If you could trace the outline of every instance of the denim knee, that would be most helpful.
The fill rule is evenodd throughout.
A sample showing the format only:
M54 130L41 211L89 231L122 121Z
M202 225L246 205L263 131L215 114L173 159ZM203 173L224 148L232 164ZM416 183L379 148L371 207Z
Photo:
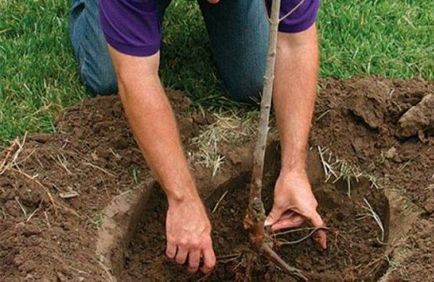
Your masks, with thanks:
M242 102L252 104L256 104L260 103L261 95L263 84L263 77L259 75L248 77L238 80L224 81L225 86L227 91L227 95L233 100L238 102Z
M69 30L71 42L78 65L78 72L82 82L92 95L108 95L117 93L117 86L116 77L107 46L99 21L98 10L98 5L99 0L73 0L70 16Z
M113 95L117 94L117 81L114 73L106 70L94 71L90 71L85 67L80 70L81 78L85 86L89 91L93 95Z

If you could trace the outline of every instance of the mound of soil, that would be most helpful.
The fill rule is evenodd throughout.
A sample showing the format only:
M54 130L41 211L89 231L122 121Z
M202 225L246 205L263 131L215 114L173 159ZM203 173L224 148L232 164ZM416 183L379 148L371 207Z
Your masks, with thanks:
M56 118L56 134L36 134L13 143L0 157L0 280L15 281L29 280L66 281L73 280L108 281L105 267L100 264L95 254L95 240L103 219L102 211L114 196L142 186L151 175L133 138L123 114L121 103L117 97L99 97L67 109ZM189 111L190 101L181 92L169 91L168 93L177 115L178 124L187 151L192 151L191 146L187 141L197 135L200 127L209 123L212 119ZM229 174L244 164L239 163L235 165L229 164L222 169L222 174ZM211 173L197 165L197 177L211 179Z
M308 229L286 235L274 236L276 249L285 261L298 268L312 281L374 280L383 274L387 264L383 259L385 253L388 234L389 205L383 191L372 188L369 180L360 178L358 182L353 183L351 197L347 196L347 183L342 180L332 183L325 183L320 159L317 153L312 152L309 161L309 172L311 183L315 184L315 193L319 200L320 212L330 228L327 251L322 251L315 244L313 239L308 239L298 244L284 245L285 241L289 242L297 240L309 233ZM249 173L244 173L219 187L206 201L214 228L213 232L214 248L219 262L215 272L206 277L206 281L244 281L251 279L255 281L293 281L293 277L285 274L266 258L257 255L251 248L248 238L248 232L243 229L243 222L248 201L247 185L250 180ZM131 242L125 256L125 270L117 275L120 281L154 280L159 281L198 281L201 275L191 276L187 275L184 270L165 257L165 238L159 235L165 233L164 217L167 206L162 193L156 193L150 198L148 209L138 227L138 232ZM271 161L267 167L265 186L263 197L267 210L271 210L274 184L279 170L278 162L280 153L275 151L268 157ZM369 203L379 216L387 229L382 235L379 226L370 215L365 200Z
M418 80L394 81L378 78L363 78L344 81L330 79L322 80L310 142L313 151L320 151L326 162L345 161L358 168L374 182L375 189L362 180L358 185L354 183L350 199L346 194L346 184L318 181L325 176L311 177L321 212L331 226L329 250L323 253L317 250L310 239L289 248L282 246L278 251L292 264L305 270L313 279L332 280L347 280L374 279L386 269L384 262L391 261L384 279L422 281L434 276L431 264L433 260L433 202L434 172L432 101L433 83ZM56 121L56 133L32 135L14 142L11 147L0 154L0 281L106 281L112 279L112 271L98 259L95 252L98 233L104 221L103 211L114 197L143 187L152 177L133 139L123 116L121 104L116 97L102 97L87 100L60 113ZM238 257L221 257L214 277L239 274L266 279L272 277L284 279L276 268L248 251L245 233L240 227L239 215L243 213L245 202L242 186L247 178L254 135L245 133L246 123L241 122L231 129L235 134L217 143L218 157L223 161L218 170L212 169L199 159L203 149L195 140L211 129L215 130L219 125L213 115L192 110L189 101L181 92L167 91L176 113L184 145L203 196L209 199L207 203L211 208L222 191L230 191L213 214L215 243L220 256L243 253ZM164 233L161 229L162 217L155 210L165 211L161 191L158 200L152 201L157 206L148 210L144 221L155 216L153 228L139 228L125 255L121 279L140 280L162 277L167 267L171 270L168 275L183 274L180 268L170 264L160 255L164 247ZM383 211L385 200L377 188L404 196L402 205L416 220L404 220L406 230L399 246L391 243L385 248L376 240L380 236L378 225L366 214L364 197L387 223L387 212ZM391 214L390 226L400 226L401 219ZM274 176L270 173L266 198L270 196ZM301 237L298 232L285 239L290 240ZM151 253L140 253L142 248L147 248ZM146 242L154 242L152 246L142 244ZM138 269L144 265L150 269Z
M434 168L433 103L434 83L420 80L391 80L369 78L356 78L345 81L329 79L322 81L315 114L316 118L311 132L311 144L325 146L339 158L348 161L370 176L373 181L387 192L391 192L405 196L399 205L405 209L405 214L413 213L416 218L413 222L406 222L402 219L403 214L397 214L395 219L391 219L391 224L395 221L403 228L408 228L408 232L399 243L392 245L397 249L394 253L390 271L385 277L391 281L426 281L427 277L434 277L434 269L431 264L434 259Z
M322 81L315 114L316 118L311 135L311 143L326 147L339 157L352 163L368 174L374 176L379 185L385 188L402 190L415 204L425 209L428 214L432 214L434 206L433 198L433 189L428 187L434 183L434 138L432 130L434 124L433 113L434 115L433 83L416 80L407 81L401 80L394 81L378 78L362 78L343 81L329 79Z

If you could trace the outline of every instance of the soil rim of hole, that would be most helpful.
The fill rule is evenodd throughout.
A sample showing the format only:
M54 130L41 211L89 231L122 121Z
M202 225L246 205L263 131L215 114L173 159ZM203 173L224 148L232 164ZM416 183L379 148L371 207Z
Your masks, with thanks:
M117 278L122 273L124 261L124 250L126 250L133 235L137 232L138 224L141 215L146 211L150 193L155 189L156 181L149 181L139 189L135 189L115 197L105 210L105 215L102 227L98 234L97 246L104 245L104 249L97 247L97 256L105 267L110 281L121 281ZM409 222L413 218L414 214L409 214L401 209L398 202L402 200L397 194L393 194L390 209L394 209L395 213L399 213L399 219ZM391 237L389 241L391 245L395 245L398 239L398 234L402 236L407 231L399 230L390 230ZM389 266L387 265L379 270L378 277L383 280L387 274ZM246 178L247 172L241 172L240 174L228 180L227 182L238 181L239 178ZM221 191L222 184L218 187L206 200ZM111 242L107 244L108 237L111 238ZM389 200L388 195L384 196ZM390 252L392 251L393 247L391 247ZM109 233L107 238L107 232Z

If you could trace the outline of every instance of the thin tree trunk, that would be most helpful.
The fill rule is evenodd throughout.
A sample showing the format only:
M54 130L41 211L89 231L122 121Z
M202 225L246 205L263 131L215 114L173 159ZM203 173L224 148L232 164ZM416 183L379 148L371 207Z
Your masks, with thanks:
M269 119L271 107L274 79L278 30L280 12L281 0L274 0L272 3L271 12L269 42L267 57L265 77L261 105L261 111L260 120L258 128L258 137L255 149L253 162L252 177L250 187L249 203L246 216L244 222L245 228L249 230L251 243L285 271L300 280L307 281L307 279L300 270L287 264L272 248L272 243L270 239L266 239L264 227L264 222L266 217L261 195L262 191L263 179L264 162L269 126ZM291 11L284 18L288 16L298 8L304 0Z
M269 43L267 57L265 77L262 95L261 106L261 114L258 129L258 137L254 154L252 176L250 187L249 205L245 223L247 228L250 229L252 243L260 247L265 239L264 229L265 211L261 197L264 161L269 125L269 119L271 106L275 68L277 40L278 34L279 16L281 0L274 0L272 3L270 23Z

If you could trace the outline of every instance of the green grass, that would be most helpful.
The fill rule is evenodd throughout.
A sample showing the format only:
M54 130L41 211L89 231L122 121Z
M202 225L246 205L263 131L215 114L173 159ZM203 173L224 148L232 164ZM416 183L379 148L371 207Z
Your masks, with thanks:
M78 79L67 32L69 1L45 0L0 0L0 144L26 132L45 131L53 130L53 116L64 107L72 104L88 96ZM342 78L364 75L378 75L393 78L407 78L418 76L429 80L433 80L433 52L434 24L433 0L422 1L410 0L405 1L379 0L350 1L340 0L323 0L320 14L319 25L321 32L321 75ZM210 106L218 106L227 101L222 95L222 88L217 78L209 48L209 44L203 22L196 4L187 0L175 0L166 14L165 33L161 75L166 86L182 90L188 93L195 102Z
M423 1L411 0L404 1L380 0L339 1L323 0L319 23L319 27L321 31L321 39L322 61L321 75L342 78L346 78L356 75L379 75L391 78L407 78L419 76L429 80L433 80L434 60L434 0Z

